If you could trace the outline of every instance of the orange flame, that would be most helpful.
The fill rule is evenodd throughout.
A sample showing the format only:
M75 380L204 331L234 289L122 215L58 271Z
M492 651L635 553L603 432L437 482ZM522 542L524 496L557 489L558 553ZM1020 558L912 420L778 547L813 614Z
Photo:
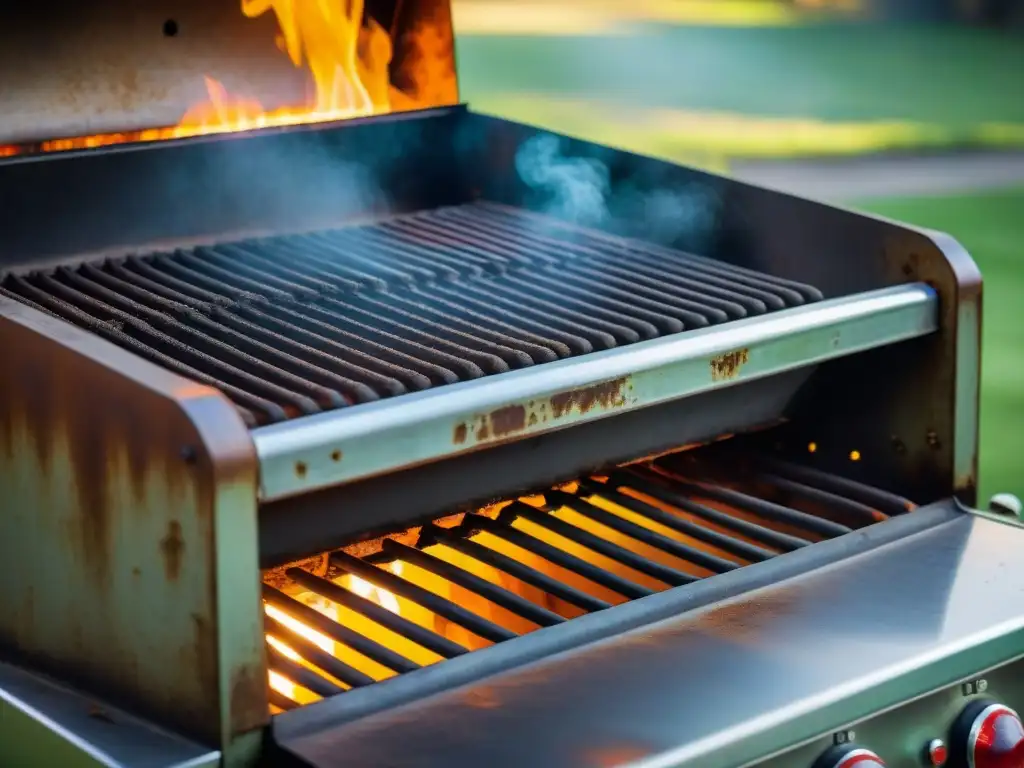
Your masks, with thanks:
M40 147L44 152L93 147L138 141L149 141L337 120L392 111L392 97L399 97L404 109L415 108L416 101L390 88L389 69L393 51L389 33L372 18L363 23L364 0L241 0L241 12L248 18L257 18L272 10L281 29L276 43L296 68L307 67L316 90L310 103L266 110L258 101L229 94L221 83L211 77L205 77L208 100L189 108L176 126L131 132L59 139L42 142ZM0 146L0 157L21 153L18 147Z

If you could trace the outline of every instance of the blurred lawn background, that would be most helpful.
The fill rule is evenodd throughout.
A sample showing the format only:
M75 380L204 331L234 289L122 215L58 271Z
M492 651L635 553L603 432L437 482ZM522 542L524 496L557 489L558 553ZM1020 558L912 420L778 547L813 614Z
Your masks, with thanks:
M643 153L725 172L735 160L989 148L1024 149L1024 33L948 24L880 23L856 0L461 0L454 0L462 97L476 109ZM909 222L950 232L968 247L985 276L984 354L981 438L981 498L1002 490L1024 495L1024 248L1024 182L1019 190L843 202Z

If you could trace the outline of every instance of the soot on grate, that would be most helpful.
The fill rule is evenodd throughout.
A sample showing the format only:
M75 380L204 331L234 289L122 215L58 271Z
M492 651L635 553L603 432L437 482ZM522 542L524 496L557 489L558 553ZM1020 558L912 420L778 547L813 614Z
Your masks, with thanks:
M168 369L219 389L235 403L249 426L255 426L579 355L820 300L816 288L669 249L586 231L513 209L479 203L401 216L378 223L307 234L270 237L115 259L23 275L8 275L0 284L0 292L85 328Z

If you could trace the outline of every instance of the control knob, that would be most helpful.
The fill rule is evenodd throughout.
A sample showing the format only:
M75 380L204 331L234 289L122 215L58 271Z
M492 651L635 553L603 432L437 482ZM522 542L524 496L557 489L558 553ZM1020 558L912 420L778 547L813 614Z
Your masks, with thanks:
M952 754L963 760L967 768L1024 768L1024 725L1017 713L1008 707L989 700L977 700L968 705L955 722L953 732L955 746Z
M814 768L884 768L885 764L881 758L871 751L853 744L844 744L833 747L823 754L814 764Z

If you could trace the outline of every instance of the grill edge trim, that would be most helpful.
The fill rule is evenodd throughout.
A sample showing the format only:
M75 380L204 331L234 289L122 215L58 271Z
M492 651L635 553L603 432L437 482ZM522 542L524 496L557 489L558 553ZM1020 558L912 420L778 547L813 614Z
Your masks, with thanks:
M260 500L272 501L478 450L482 448L749 381L933 333L938 330L938 295L927 283L912 283L825 301L644 342L404 396L251 430L260 465Z

